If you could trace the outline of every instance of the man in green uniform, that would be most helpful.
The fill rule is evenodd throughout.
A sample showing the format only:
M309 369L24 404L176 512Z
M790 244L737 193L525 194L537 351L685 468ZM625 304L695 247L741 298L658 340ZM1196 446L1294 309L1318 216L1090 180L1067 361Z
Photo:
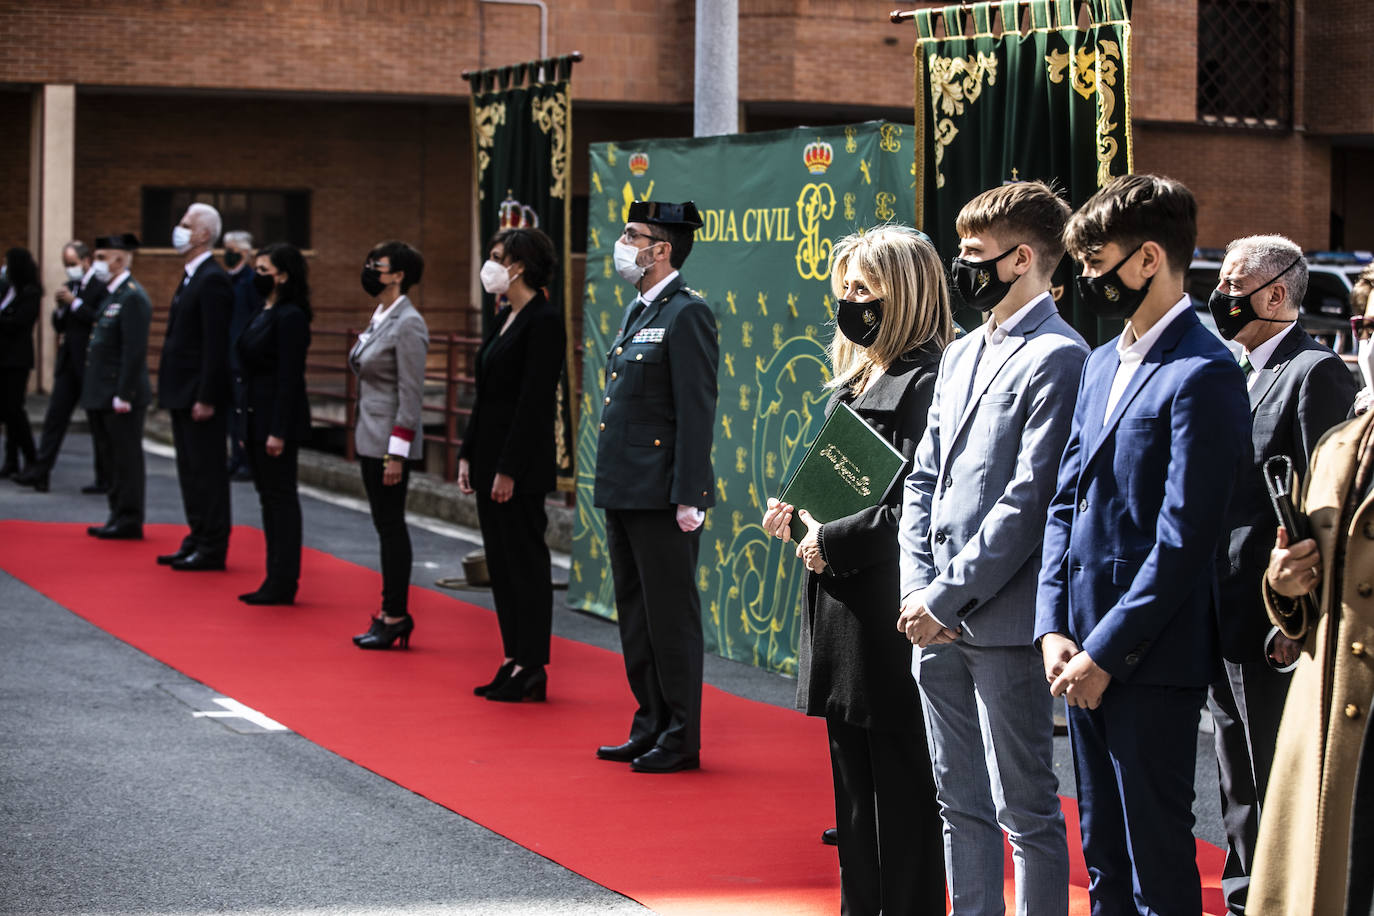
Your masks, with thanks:
M90 526L87 534L104 539L141 539L145 504L145 467L141 443L146 412L151 396L146 356L152 305L143 289L130 274L132 256L139 243L132 233L97 238L94 268L108 284L108 292L97 307L98 315L89 340L80 406L87 410L95 447L106 455L110 477L108 521L102 526Z
M695 229L703 225L695 205L643 201L630 204L627 226L614 248L617 271L640 292L627 310L606 362L606 381L595 472L594 505L604 509L622 645L628 680L638 705L626 743L599 747L598 758L630 762L636 772L665 773L699 768L703 641L699 594L694 579L705 509L714 504L715 485L710 457L717 395L718 337L714 313L701 297L687 288L678 272L691 250Z

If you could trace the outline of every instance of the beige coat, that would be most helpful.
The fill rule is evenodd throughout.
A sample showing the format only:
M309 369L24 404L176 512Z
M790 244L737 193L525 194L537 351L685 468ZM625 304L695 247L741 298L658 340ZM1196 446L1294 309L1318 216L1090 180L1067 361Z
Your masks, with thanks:
M1359 758L1374 696L1374 496L1362 500L1347 531L1338 533L1343 503L1354 482L1360 444L1374 419L1373 412L1334 428L1315 449L1302 507L1311 519L1323 563L1319 614L1313 621L1294 611L1295 605L1265 588L1270 617L1287 635L1304 643L1287 699L1261 822L1247 911L1267 916L1338 916L1345 911L1353 804ZM1346 550L1342 574L1332 569L1340 547ZM1340 608L1336 617L1333 583L1340 586Z

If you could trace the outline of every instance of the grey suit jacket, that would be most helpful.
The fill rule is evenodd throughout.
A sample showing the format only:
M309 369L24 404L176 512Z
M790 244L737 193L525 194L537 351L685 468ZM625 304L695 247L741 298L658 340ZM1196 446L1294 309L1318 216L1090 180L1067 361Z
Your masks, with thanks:
M945 626L963 629L962 639L973 645L1030 645L1033 637L1040 555L1048 505L1055 491L1057 470L1068 437L1082 369L1089 347L1060 316L1053 301L1045 298L1013 328L1004 344L985 356L998 361L977 374L985 336L981 329L950 344L941 362L928 422L906 483L899 535L902 598L922 589L926 606Z
M410 437L409 459L419 459L424 451L421 412L429 330L423 318L406 297L400 297L393 309L371 334L360 338L350 353L349 362L359 381L359 395L354 448L359 456L379 458L386 454L391 436Z

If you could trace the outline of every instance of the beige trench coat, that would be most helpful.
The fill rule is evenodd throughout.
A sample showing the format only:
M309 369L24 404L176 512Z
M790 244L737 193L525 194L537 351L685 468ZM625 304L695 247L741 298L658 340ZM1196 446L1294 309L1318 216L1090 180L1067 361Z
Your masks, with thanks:
M1323 562L1319 611L1316 620L1307 620L1291 602L1264 588L1270 618L1289 636L1304 643L1289 691L1262 816L1247 911L1268 916L1339 916L1345 909L1349 863L1352 809L1359 758L1374 696L1374 496L1363 499L1341 539L1346 543L1343 574L1333 572L1343 504L1356 476L1359 446L1374 419L1374 411L1331 430L1315 450L1301 508L1309 515ZM1336 599L1331 586L1340 579L1339 617L1332 613Z

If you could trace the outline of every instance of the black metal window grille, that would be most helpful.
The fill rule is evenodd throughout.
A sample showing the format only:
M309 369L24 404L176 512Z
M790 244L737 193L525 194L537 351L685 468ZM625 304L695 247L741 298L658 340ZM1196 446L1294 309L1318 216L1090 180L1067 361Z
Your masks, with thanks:
M1294 0L1198 0L1197 102L1198 118L1202 123L1223 126L1277 129L1288 128L1292 124Z
M172 230L192 202L208 203L220 212L224 231L246 230L252 233L255 245L259 247L282 240L303 249L311 248L310 191L303 190L230 189L143 187L142 192L142 236L144 245L151 247L170 247Z

